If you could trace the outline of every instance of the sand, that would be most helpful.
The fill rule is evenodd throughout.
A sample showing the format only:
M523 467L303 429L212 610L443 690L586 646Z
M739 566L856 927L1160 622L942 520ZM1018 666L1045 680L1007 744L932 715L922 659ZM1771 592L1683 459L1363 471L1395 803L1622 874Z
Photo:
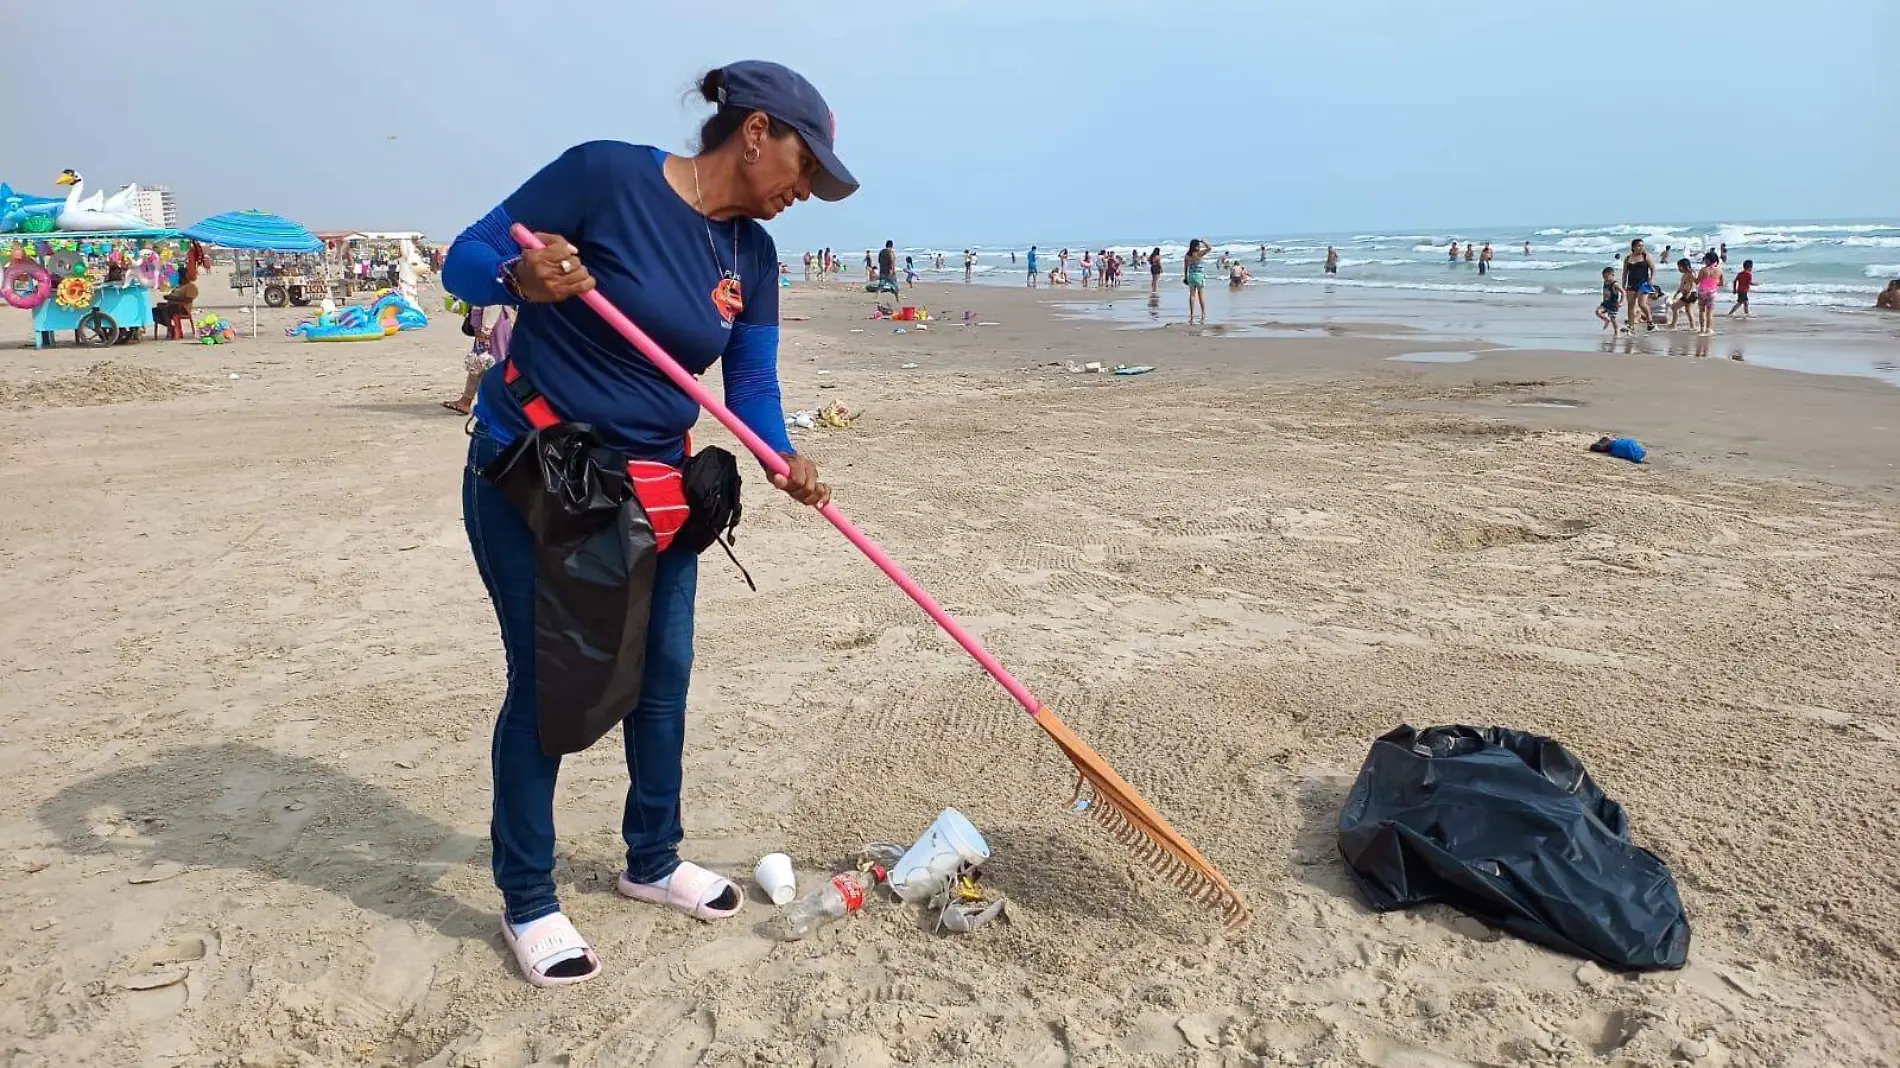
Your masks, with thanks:
M865 413L856 428L799 434L852 513L1251 896L1255 923L1226 935L1067 806L1068 766L1027 717L823 522L753 484L739 546L758 594L717 554L705 559L686 776L688 855L737 876L769 849L790 850L807 882L869 840L910 838L944 805L957 805L988 833L1015 921L965 938L935 936L890 901L803 944L772 943L758 899L737 921L708 926L613 895L624 765L611 743L569 761L559 798L563 903L606 961L602 979L558 993L530 989L502 948L486 865L487 741L503 679L499 641L459 525L460 421L436 406L458 386L464 341L450 321L376 344L315 346L281 338L290 312L265 313L263 337L220 348L154 343L114 350L0 353L0 557L9 596L0 641L0 1063L11 1065L886 1065L1878 1065L1900 1058L1900 769L1900 538L1889 386L1706 363L1528 355L1437 367L1386 362L1404 343L1364 336L1250 341L1061 321L1024 293L935 287L933 307L1004 324L895 334L846 289L787 295L786 407L841 401ZM1630 811L1637 839L1671 863L1696 930L1688 969L1622 978L1495 933L1442 907L1375 916L1355 897L1332 842L1339 804L1372 738L1400 723L1498 723L1559 736ZM1599 430L1635 433L1656 451L1644 468L1584 451ZM1161 367L1131 380L1061 372L1069 355Z

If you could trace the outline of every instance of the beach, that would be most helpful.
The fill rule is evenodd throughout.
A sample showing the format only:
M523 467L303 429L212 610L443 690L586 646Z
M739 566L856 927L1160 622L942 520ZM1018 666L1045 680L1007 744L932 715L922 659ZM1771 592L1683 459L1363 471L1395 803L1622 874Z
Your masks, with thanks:
M686 856L738 879L767 851L788 851L806 888L872 841L910 841L946 805L970 815L995 850L985 882L1011 898L1012 920L963 937L939 934L887 897L801 944L773 942L758 893L737 919L710 925L615 896L625 761L611 741L567 761L558 800L562 904L600 953L606 974L565 991L531 990L503 946L488 862L489 738L504 683L500 641L461 526L462 420L437 406L459 389L466 342L431 291L432 326L373 343L316 345L283 337L296 309L263 312L256 340L28 352L25 315L0 309L0 555L11 599L0 637L0 1063L11 1065L853 1065L1883 1065L1900 1063L1900 656L1900 393L1878 374L1821 374L1832 339L1788 319L1747 324L1747 341L1809 360L1797 371L1709 351L1573 351L1396 299L1348 309L1286 306L1208 328L1181 328L1181 285L1170 275L1148 326L1145 287L1101 294L932 283L905 297L936 318L898 334L854 283L786 289L780 364L787 412L841 401L859 415L851 428L793 431L858 522L1233 879L1254 906L1253 924L1227 933L1070 806L1070 765L1020 709L826 523L767 488L751 463L737 551L758 592L717 552L702 558L685 772ZM1378 915L1365 908L1334 846L1340 805L1373 739L1400 724L1498 724L1560 738L1629 811L1634 839L1671 865L1695 931L1685 970L1621 977L1501 934L1442 906ZM1630 434L1651 449L1641 467L1585 450L1601 434ZM1890 323L1872 320L1842 345L1877 353ZM1070 372L1069 364L1153 365L1139 376ZM741 450L708 418L695 437ZM1589 300L1565 300L1588 337Z

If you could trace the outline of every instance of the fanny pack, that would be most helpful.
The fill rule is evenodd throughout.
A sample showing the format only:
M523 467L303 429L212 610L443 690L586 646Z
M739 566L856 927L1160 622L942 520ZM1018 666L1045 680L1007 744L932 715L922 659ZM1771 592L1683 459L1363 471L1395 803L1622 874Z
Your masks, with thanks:
M713 447L687 461L686 471L658 462L632 460L602 444L590 425L564 421L510 360L503 364L504 382L535 430L512 443L480 472L510 503L533 535L535 554L534 658L539 740L544 753L556 755L583 751L613 728L637 704L642 688L657 556L685 536L695 553L731 534L738 521L738 474L730 454ZM706 502L695 525L687 486Z

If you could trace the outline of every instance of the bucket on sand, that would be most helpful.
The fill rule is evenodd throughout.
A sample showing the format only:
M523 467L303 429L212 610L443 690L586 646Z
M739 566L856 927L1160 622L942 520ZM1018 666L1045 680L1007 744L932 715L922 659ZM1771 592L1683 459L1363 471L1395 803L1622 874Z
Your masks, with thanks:
M916 843L905 852L890 871L889 884L899 897L912 904L927 901L965 866L975 867L990 858L990 849L974 825L960 812L948 808L942 811Z

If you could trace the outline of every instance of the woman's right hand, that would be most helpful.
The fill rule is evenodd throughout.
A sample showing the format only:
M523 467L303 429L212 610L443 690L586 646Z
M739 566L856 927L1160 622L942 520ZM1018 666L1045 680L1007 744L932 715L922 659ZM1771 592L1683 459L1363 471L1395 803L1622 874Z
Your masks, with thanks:
M514 284L524 300L539 303L555 303L593 290L597 284L580 260L578 252L565 238L553 234L536 232L536 236L545 243L544 249L524 250L514 270Z

